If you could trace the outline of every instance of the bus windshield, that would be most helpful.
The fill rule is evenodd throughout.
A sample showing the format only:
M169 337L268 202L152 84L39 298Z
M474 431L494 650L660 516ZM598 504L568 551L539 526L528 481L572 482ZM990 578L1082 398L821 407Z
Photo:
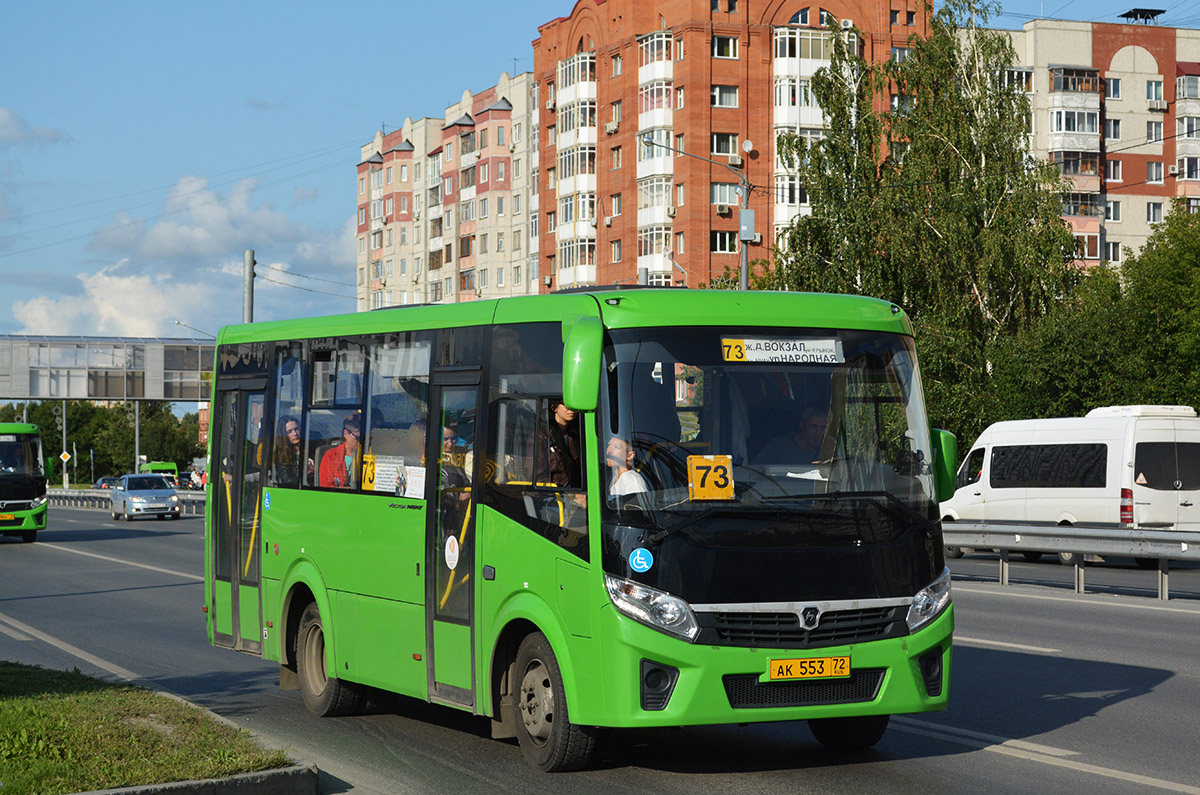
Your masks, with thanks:
M912 338L896 334L866 331L782 328L723 329L696 327L613 330L606 354L600 418L605 571L669 591L691 602L789 601L832 592L853 599L913 593L941 571L940 555L930 553L925 541L936 532L937 508L930 441ZM656 563L640 573L628 557L637 547L652 552ZM906 559L896 567L897 551Z
M35 478L44 477L44 469L41 440L37 434L17 433L2 433L0 437L0 477L25 476Z

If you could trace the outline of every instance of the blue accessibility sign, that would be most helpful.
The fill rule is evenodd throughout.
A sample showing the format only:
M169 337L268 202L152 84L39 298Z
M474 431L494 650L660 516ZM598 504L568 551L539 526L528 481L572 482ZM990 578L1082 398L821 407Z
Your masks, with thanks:
M264 506L264 510L269 510L271 506L271 501L270 492L264 494L263 504Z
M628 559L630 567L633 571L640 573L644 573L651 569L654 563L654 556L648 549L642 548L637 548L631 552Z

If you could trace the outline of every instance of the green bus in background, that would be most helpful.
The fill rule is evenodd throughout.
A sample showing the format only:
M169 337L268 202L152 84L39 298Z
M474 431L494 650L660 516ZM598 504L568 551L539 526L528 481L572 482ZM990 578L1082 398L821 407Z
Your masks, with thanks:
M219 332L214 383L206 533L205 612L210 642L279 661L282 687L299 689L307 708L322 716L352 713L372 686L490 717L495 738L516 738L528 761L545 771L585 766L599 727L644 727L807 720L817 741L833 749L863 749L879 741L892 714L941 710L947 705L953 614L937 504L953 491L955 437L928 427L911 325L899 306L852 296L623 287L234 326Z
M38 531L46 528L47 514L47 463L44 457L40 430L39 426L25 423L0 423L0 535L18 535L27 543L35 542Z
M143 463L139 466L139 474L159 474L169 478L173 485L177 485L178 475L178 467L176 463L172 462L155 461Z

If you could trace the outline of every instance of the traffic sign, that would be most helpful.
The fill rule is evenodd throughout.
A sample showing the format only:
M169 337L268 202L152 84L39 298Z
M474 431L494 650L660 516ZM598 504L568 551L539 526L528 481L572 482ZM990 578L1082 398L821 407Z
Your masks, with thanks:
M64 450L59 457L65 465L70 459L71 455Z

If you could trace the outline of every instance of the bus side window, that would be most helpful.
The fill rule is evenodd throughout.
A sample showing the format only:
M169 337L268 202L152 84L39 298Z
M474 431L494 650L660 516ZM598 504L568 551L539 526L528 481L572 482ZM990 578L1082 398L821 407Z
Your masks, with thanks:
M363 488L417 499L425 495L408 493L409 468L424 466L424 442L429 413L428 407L431 340L425 331L386 335L369 345L368 391L363 440L363 451L370 477L369 481L364 477Z
M302 472L306 473L307 467L302 465L303 453L303 433L302 426L305 379L305 364L302 342L285 342L277 345L271 371L274 395L274 435L271 443L272 455L271 465L268 470L268 486L296 488L300 485Z

